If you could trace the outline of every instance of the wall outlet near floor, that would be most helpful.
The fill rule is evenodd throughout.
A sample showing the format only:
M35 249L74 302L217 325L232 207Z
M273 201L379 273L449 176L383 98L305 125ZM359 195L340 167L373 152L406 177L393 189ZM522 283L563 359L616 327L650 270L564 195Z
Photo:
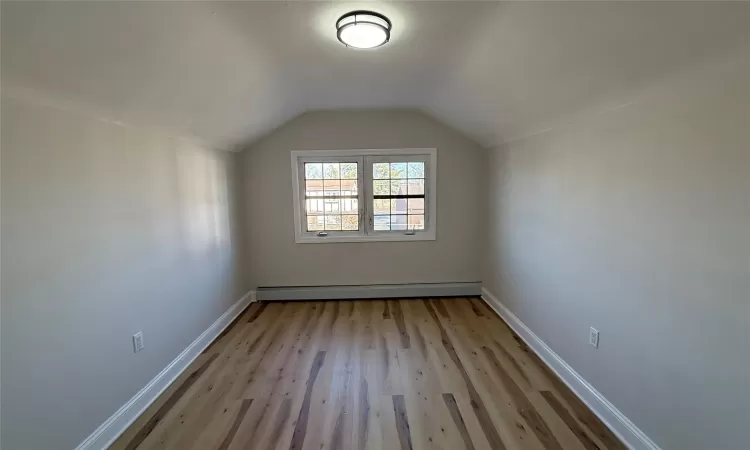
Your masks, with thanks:
M140 332L137 333L132 336L134 354L140 351L144 348L143 332L138 331Z
M589 339L589 343L595 348L598 348L599 344L599 331L592 327L590 329Z

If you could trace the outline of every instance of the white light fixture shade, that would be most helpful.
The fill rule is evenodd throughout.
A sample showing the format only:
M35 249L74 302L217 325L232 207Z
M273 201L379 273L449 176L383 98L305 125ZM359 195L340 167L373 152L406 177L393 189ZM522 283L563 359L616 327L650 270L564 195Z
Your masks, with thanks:
M344 44L349 47L364 49L379 47L388 42L390 38L391 24L390 20L386 17L380 14L368 11L355 11L346 14L339 18L336 24L338 39Z

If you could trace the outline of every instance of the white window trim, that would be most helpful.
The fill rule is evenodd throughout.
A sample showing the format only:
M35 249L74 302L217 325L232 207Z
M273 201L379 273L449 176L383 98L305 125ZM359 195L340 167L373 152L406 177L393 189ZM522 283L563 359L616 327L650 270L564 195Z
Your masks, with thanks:
M400 242L436 240L437 196L437 148L411 148L407 149L369 149L347 150L291 150L291 170L292 178L295 239L295 243L345 243L368 242ZM375 156L413 156L420 155L428 158L426 167L427 189L425 193L427 206L426 229L418 231L412 235L405 232L378 232L366 234L367 224L372 216L370 201L372 196L370 192L373 186L364 186L360 191L360 230L356 232L329 232L329 236L323 237L317 236L317 233L303 231L303 223L304 215L302 209L304 205L300 182L300 160L306 160L360 157ZM363 184L372 179L372 174L366 175L361 180ZM367 169L363 163L358 172L360 176Z

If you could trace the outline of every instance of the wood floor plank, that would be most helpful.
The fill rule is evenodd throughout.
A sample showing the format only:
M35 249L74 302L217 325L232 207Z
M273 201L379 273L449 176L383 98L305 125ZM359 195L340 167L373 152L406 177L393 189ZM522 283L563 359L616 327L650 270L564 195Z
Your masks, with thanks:
M259 318L261 314L265 311L265 309L268 305L268 303L264 302L260 302L258 307L250 316L247 321L248 323L252 323Z
M249 370L254 374L258 366L262 367L261 373L266 373L271 364L268 360L276 360L289 354L288 346L280 346L279 351L273 351L278 347L275 340L269 341L266 350L258 355L252 354L248 356L246 351L243 347L243 339L237 339L230 345L225 345L221 358L224 362L223 369L207 379L205 392L201 392L201 401L196 408L187 411L182 415L180 423L184 430L162 439L154 448L187 448L202 443L209 431L226 423L223 416L229 408L232 403L244 398L257 398L257 396L243 395L247 390L247 384L252 385L266 381L263 376L259 377L249 376L246 384L241 375ZM294 318L293 322L298 323L303 315L305 310L299 311L289 311ZM284 333L291 333L296 327L289 327L284 329L280 336L284 337L284 342L289 336ZM273 396L270 400L262 405L267 410L274 400ZM253 433L263 424L255 421ZM265 418L266 414L261 413L258 417Z
M224 440L217 449L224 450L228 449L237 431L247 412L253 401L253 399L247 399L242 401L240 409L230 430L227 434Z
M246 399L241 401L222 401L223 409L215 411L208 420L206 420L198 432L192 433L185 433L185 436L190 436L188 440L184 441L183 447L187 450L200 450L208 448L214 449L219 447L223 444L235 425L239 427L242 420L236 421L246 400L253 400L251 399ZM231 440L228 440L226 446L231 445Z
M380 395L380 402L381 407L380 412L380 420L382 440L382 445L381 449L399 449L401 446L398 430L395 411L393 405L393 395Z
M380 389L382 394L395 395L402 394L402 387L398 357L398 350L401 344L397 329L392 318L380 320L377 325L378 339L378 349L381 355L380 376Z
M472 310L477 317L483 317L485 316L482 307L478 305L478 303L477 299L472 298L468 298L470 299L467 299Z
M573 432L563 420L548 403L540 392L529 392L527 396L538 412L544 419L551 431L559 442L562 448L572 450L585 450L585 448Z
M434 307L441 316L445 318L449 318L450 317L445 307L443 302L438 300L434 302Z
M380 393L378 380L379 368L379 360L377 350L364 350L361 361L362 367L362 383L361 388L366 390L366 395L363 391L360 395L361 401L358 406L363 421L366 420L366 424L361 424L357 429L359 433L353 441L360 444L357 448L360 450L375 450L384 448L383 428L386 416L382 411L383 405L381 401L382 397ZM390 408L390 403L388 403L386 408Z
M385 319L390 319L391 317L389 305L389 301L388 300L384 300L383 303L384 303L383 307L383 311L382 318Z
M600 447L588 434L568 412L550 391L542 391L541 394L549 405L565 423L579 440L585 449L590 450L599 450Z
M412 433L412 446L419 449L452 449L461 448L462 440L448 413L443 406L442 396L436 395L440 390L440 385L432 373L432 369L422 357L420 353L413 349L399 350L399 360L401 364L405 403L409 418L409 422Z
M463 442L460 433L445 407L442 395L436 395L443 392L441 379L438 373L441 371L440 364L426 346L426 340L423 348L419 345L399 351L399 361L401 366L404 395L412 429L412 443L415 448L461 449ZM423 335L421 328L431 320L422 303L413 301L400 301L410 335Z
M462 341L460 332L447 328L448 335L455 343L455 352L465 368L466 373L474 388L467 392L472 409L476 411L476 401L470 401L477 397L483 400L483 405L482 421L487 421L486 428L491 424L505 447L509 449L542 450L543 446L524 422L521 416L508 400L508 395L502 388L498 379L494 378L479 349L470 347L471 340Z
M378 424L373 412L376 408L376 403L377 392L373 389L377 384L376 373L373 369L373 358L370 346L372 333L368 326L370 322L370 308L371 302L355 302L355 312L352 317L353 337L352 361L353 369L356 373L353 377L350 393L352 404L352 413L351 440L353 449L365 450L375 440L379 440Z
M304 383L296 381L304 380L313 368L314 362L314 345L310 345L316 330L320 325L318 319L322 305L313 303L307 304L298 320L293 320L288 327L287 335L289 338L285 347L278 350L267 372L269 376L263 377L248 388L245 392L246 396L263 395L267 397L262 413L248 431L255 445L265 445L265 448L270 448L274 445L279 446L282 439L287 437L283 430L277 430L277 423L278 417L286 415L285 408L301 407L301 401L292 401L302 397Z
M401 302L397 300L390 302L392 307L394 315L394 319L398 330L400 335L402 347L404 349L410 349L410 337L408 332L406 328L403 311L401 307Z
M532 377L537 390L552 390L562 398L564 403L572 412L577 421L601 444L603 448L623 450L627 448L619 440L589 409L579 398L574 395L552 371L505 322L500 319L500 322L507 332L501 334L500 339L505 342L514 342L515 346L506 345L505 348L516 348L516 354L522 355L518 359L523 363L524 359L530 363L523 365L527 368L526 373ZM494 318L500 318L496 314Z
M273 430L266 444L265 448L271 449L275 449L279 448L282 441L282 436L289 420L290 420L292 401L290 398L284 398L282 402L281 406L274 420Z
M229 406L225 406L221 400L226 395L228 386L232 380L226 376L241 359L236 356L242 352L240 344L243 340L247 331L238 326L236 330L230 331L215 348L219 355L217 362L211 367L196 381L195 385L180 403L184 405L190 405L190 408L182 408L167 415L162 424L138 448L150 449L184 448L190 444L180 446L178 442L194 443L201 435L198 430L208 429L208 422L216 415L208 416L207 411L224 406L228 411ZM283 306L279 305L276 310L283 311ZM224 421L218 421L222 426Z
M602 443L605 448L610 449L625 450L627 449L611 431L581 402L559 379L555 378L556 384L555 392L559 394L565 400L567 405L573 413L578 421L586 428Z
M483 431L480 423L474 412L472 405L467 392L456 391L452 393L456 401L457 407L463 418L474 446L478 450L493 450L490 443Z
M408 419L405 403L403 395L395 395L393 398L393 403L396 420L396 424L399 437L400 445L402 450L412 450L411 432Z
M522 363L521 363L501 344L493 339L494 346L489 346L496 351L499 359L504 362L500 364L506 367L510 366L508 372L516 382L524 391L528 391L532 390L532 382L527 374L527 370Z
M514 404L519 414L525 421L546 449L559 450L563 450L549 429L546 423L541 417L524 393L506 371L491 349L484 345L482 349L490 362L500 380L505 390Z
M493 424L483 400L480 396L456 352L455 348L452 343L446 331L431 306L426 304L428 311L433 318L441 332L441 339L442 343L455 365L459 370L468 390L472 407L492 448L500 450L505 449L506 447Z
M206 361L210 357L214 354L207 354L203 353L197 357L195 361L163 392L161 396L154 401L144 412L141 416L137 418L123 434L110 446L110 450L124 450L130 442L146 425L162 407L163 405L171 399L174 392L181 388L184 383L192 373ZM163 421L158 425L163 426ZM177 406L172 409L177 409Z
M228 450L236 450L248 448L253 448L260 438L255 434L257 430L257 425L268 411L268 398L264 397L254 399L238 428L230 444Z
M167 401L146 424L132 439L126 447L126 450L133 450L139 447L146 438L181 398L186 393L208 368L218 357L219 353L215 353L208 359L186 379L183 383L170 397Z
M255 303L245 310L144 413L111 447L115 450L193 449L198 450L280 449L311 450L441 449L512 450L557 449L576 450L618 450L626 448L487 305L475 298L424 299Z
M372 407L370 399L369 385L366 378L364 376L361 380L361 385L359 391L358 403L355 408L355 412L358 426L356 430L355 439L356 448L361 449L367 448L367 444L370 436L371 418L371 411Z
M317 355L311 370L310 376L307 381L307 387L304 400L298 416L290 447L290 450L298 450L302 448L307 430L310 410L310 402L312 390L316 379L325 359L326 351L320 351Z
M359 367L355 360L356 348L353 341L354 329L354 322L348 314L349 309L344 301L339 312L340 318L336 323L332 340L327 351L326 361L319 376L321 391L326 391L328 395L323 397L325 408L317 417L316 426L316 431L309 443L305 443L305 448L351 448L353 421L352 413L354 409L355 397L358 385L353 381L359 377Z
M459 431L463 440L465 448L468 450L474 450L474 446L462 415L459 409L454 396L450 393L447 393L442 396L444 400L445 404L449 411L457 428Z

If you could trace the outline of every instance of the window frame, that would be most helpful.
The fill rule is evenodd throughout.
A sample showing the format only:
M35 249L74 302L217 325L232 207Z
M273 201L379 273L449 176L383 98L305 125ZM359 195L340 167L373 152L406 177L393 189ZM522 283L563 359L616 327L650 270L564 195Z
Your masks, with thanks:
M295 237L295 243L378 242L399 242L436 240L437 196L437 148L411 148L405 149L318 150L291 150L291 159ZM358 162L358 187L359 231L327 231L327 236L322 236L316 231L307 231L304 173L304 164L314 162ZM394 162L401 157L403 161L397 162L425 162L425 230L374 231L374 215L372 210L373 194L373 183L372 164L376 162Z

